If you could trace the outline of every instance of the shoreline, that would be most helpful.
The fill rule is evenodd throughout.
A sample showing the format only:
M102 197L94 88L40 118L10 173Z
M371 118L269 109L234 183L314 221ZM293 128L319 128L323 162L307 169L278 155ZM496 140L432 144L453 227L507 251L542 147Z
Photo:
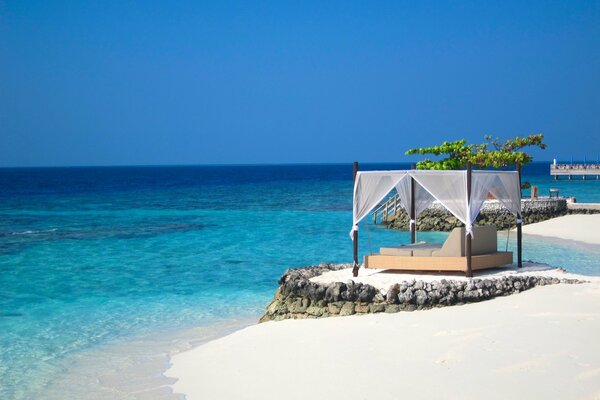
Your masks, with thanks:
M177 376L172 375L173 369L179 362L179 356L196 350L214 342L219 342L229 337L261 325L269 325L274 323L258 324L259 314L254 318L247 318L224 321L216 324L171 332L165 335L155 334L123 340L90 350L65 360L62 376L51 384L45 394L47 399L61 399L66 392L77 393L91 399L122 398L134 394L140 398L157 400L172 399L183 399L184 395L178 392ZM538 236L542 240L564 243L568 239L560 239L547 236ZM595 245L579 242L573 242L588 248L600 249ZM423 314L437 309L417 311L413 313L403 312L398 314ZM220 324L227 327L214 332L212 328ZM575 275L582 279L597 279L586 275ZM446 307L444 308L470 307L476 304L467 304L463 306ZM387 318L387 314L371 315L378 318ZM545 288L534 288L524 293L537 291ZM137 362L127 365L133 358L138 358ZM111 370L101 368L112 363ZM193 395L188 395L187 400L194 400ZM523 293L511 297L521 298ZM96 365L97 360L101 360L101 366ZM364 318L369 315L362 315L355 318ZM177 344L175 338L182 341ZM505 299L501 297L493 301ZM487 301L478 304L491 303ZM347 317L332 319L343 319ZM260 380L260 376L255 377Z
M63 400L68 393L68 398L79 398L92 400L119 399L169 400L176 399L181 400L185 398L181 395L173 393L171 385L175 379L167 377L164 373L170 366L172 357L229 335L254 324L259 318L245 316L185 329L176 329L166 332L152 332L121 339L80 352L71 354L54 364L55 372L49 376L50 380L46 382L35 382L22 393L28 398L41 397L50 400Z
M523 232L523 237L525 241L527 237L540 242L559 245L564 247L568 247L577 249L592 253L600 253L600 244L593 243L589 243L573 239L564 239L559 237L535 234L531 233L527 233ZM516 229L510 232L516 234Z
M207 398L279 398L283 395L290 399L307 397L320 398L345 396L351 399L376 396L386 399L408 396L430 398L441 393L427 391L443 387L447 398L476 398L537 397L546 389L538 387L540 383L553 389L544 394L548 398L596 398L600 393L600 359L600 347L596 344L594 332L600 331L600 277L565 273L563 277L587 280L580 284L560 284L534 288L512 296L501 296L489 301L409 312L368 314L340 317L281 321L255 324L171 357L171 367L163 375L176 380L171 386L175 394L184 394L188 400ZM563 224L561 236L539 235L546 240L562 242L573 240L571 234L578 224ZM456 386L456 378L471 375L466 391ZM435 354L431 352L430 341L440 341ZM419 334L406 335L416 326L422 327ZM577 242L596 248L598 242ZM399 385L398 375L410 383ZM501 391L497 386L497 378L503 382ZM468 345L465 337L473 341L473 349ZM440 317L444 320L444 329L440 328ZM514 338L514 342L504 340L504 336ZM584 218L599 217L585 214ZM504 354L512 354L511 360Z
M557 239L567 241L574 241L591 245L600 245L600 218L600 214L572 214L554 218L534 224L527 225L523 225L523 234Z
M344 397L352 399L372 397L387 399L408 396L415 398L431 398L442 393L444 398L596 398L600 393L600 349L595 337L600 328L600 280L593 278L593 282L577 285L555 285L537 288L515 295L479 303L414 312L272 322L252 326L173 357L171 367L164 375L179 379L173 385L174 393L185 393L187 400L202 399L256 398L275 399L284 396L289 399Z

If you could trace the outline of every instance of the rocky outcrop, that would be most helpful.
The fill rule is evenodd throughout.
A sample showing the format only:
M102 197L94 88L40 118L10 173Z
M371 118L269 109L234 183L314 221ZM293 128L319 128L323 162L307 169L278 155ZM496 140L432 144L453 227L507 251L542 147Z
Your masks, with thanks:
M572 279L562 279L539 276L508 276L486 279L452 280L443 279L431 282L414 279L396 284L383 291L369 285L353 281L319 284L309 279L328 271L350 268L350 264L321 264L321 265L288 270L281 278L273 300L267 307L265 313L260 322L294 319L316 318L385 312L392 313L403 311L410 311L477 302L520 292L538 286L562 283L582 283L583 281Z
M541 199L536 201L526 200L522 200L522 211L524 224L528 224L542 221L564 215L568 214L566 199ZM450 231L456 227L464 226L458 219L442 206L438 203L434 203L417 218L416 227L418 231ZM503 230L513 228L516 226L515 216L512 214L497 201L485 201L477 220L476 224L483 225L495 224L498 230ZM409 230L409 218L406 211L402 210L387 222L388 227L395 229L405 230Z
M567 211L567 214L598 214L600 213L600 209L594 208L573 208L572 210L570 207Z

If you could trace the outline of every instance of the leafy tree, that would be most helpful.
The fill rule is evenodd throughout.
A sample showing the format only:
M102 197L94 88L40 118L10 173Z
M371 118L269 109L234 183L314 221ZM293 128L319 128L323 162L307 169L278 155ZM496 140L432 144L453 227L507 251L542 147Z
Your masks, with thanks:
M405 154L410 155L422 154L421 155L447 156L438 160L425 159L417 163L417 169L449 170L462 169L470 162L475 166L481 168L493 167L498 168L519 164L524 165L530 163L533 159L530 155L520 150L526 147L534 146L545 150L546 146L543 142L544 135L540 134L535 134L523 138L517 137L502 142L497 138L489 136L484 136L484 144L467 144L465 139L449 142L445 141L439 146L409 149Z

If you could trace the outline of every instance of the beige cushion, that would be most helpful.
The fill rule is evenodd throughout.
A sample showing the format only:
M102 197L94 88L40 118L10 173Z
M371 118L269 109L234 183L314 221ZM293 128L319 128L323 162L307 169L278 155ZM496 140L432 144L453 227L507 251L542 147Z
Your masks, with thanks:
M471 248L472 250L472 255L488 254L497 252L497 231L495 225L473 226L473 235ZM439 251L433 251L432 256L437 257L462 257L466 255L465 227L456 228L455 227Z
M384 247L380 248L380 254L385 255L404 256L408 256L408 257L412 256L412 249L408 246L400 246L398 247Z
M459 257L464 256L465 238L465 228L463 227L461 228L454 228L444 243L440 250L434 251L430 254L434 257Z
M472 255L488 254L497 252L497 231L495 225L485 225L474 227L473 237L472 242Z
M439 251L442 247L442 245L438 244L429 244L421 246L420 246L413 249L413 256L422 257L427 257L431 256L434 251Z
M380 248L380 254L384 255L407 256L409 257L415 255L414 252L423 249L427 248L431 246L440 246L438 245L434 245L424 242L419 242L419 243L404 245L396 247L384 247ZM426 255L430 255L431 251Z

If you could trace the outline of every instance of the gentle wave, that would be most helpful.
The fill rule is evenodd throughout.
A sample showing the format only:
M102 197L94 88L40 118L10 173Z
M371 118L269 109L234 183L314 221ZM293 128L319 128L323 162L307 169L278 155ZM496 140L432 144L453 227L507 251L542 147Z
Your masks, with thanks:
M216 227L212 224L190 223L169 223L167 224L162 224L143 226L104 226L91 229L87 228L64 228L59 231L58 228L42 230L32 230L9 232L6 233L0 232L0 237L23 236L32 236L27 240L33 243L49 240L89 240L107 238L125 239L151 237L171 233L197 231L210 227ZM14 243L28 243L26 242L18 241ZM54 234L49 237L48 234Z
M9 234L14 235L26 235L35 234L48 233L55 232L59 229L57 228L52 228L54 229L38 230L28 230L20 232L12 232Z

